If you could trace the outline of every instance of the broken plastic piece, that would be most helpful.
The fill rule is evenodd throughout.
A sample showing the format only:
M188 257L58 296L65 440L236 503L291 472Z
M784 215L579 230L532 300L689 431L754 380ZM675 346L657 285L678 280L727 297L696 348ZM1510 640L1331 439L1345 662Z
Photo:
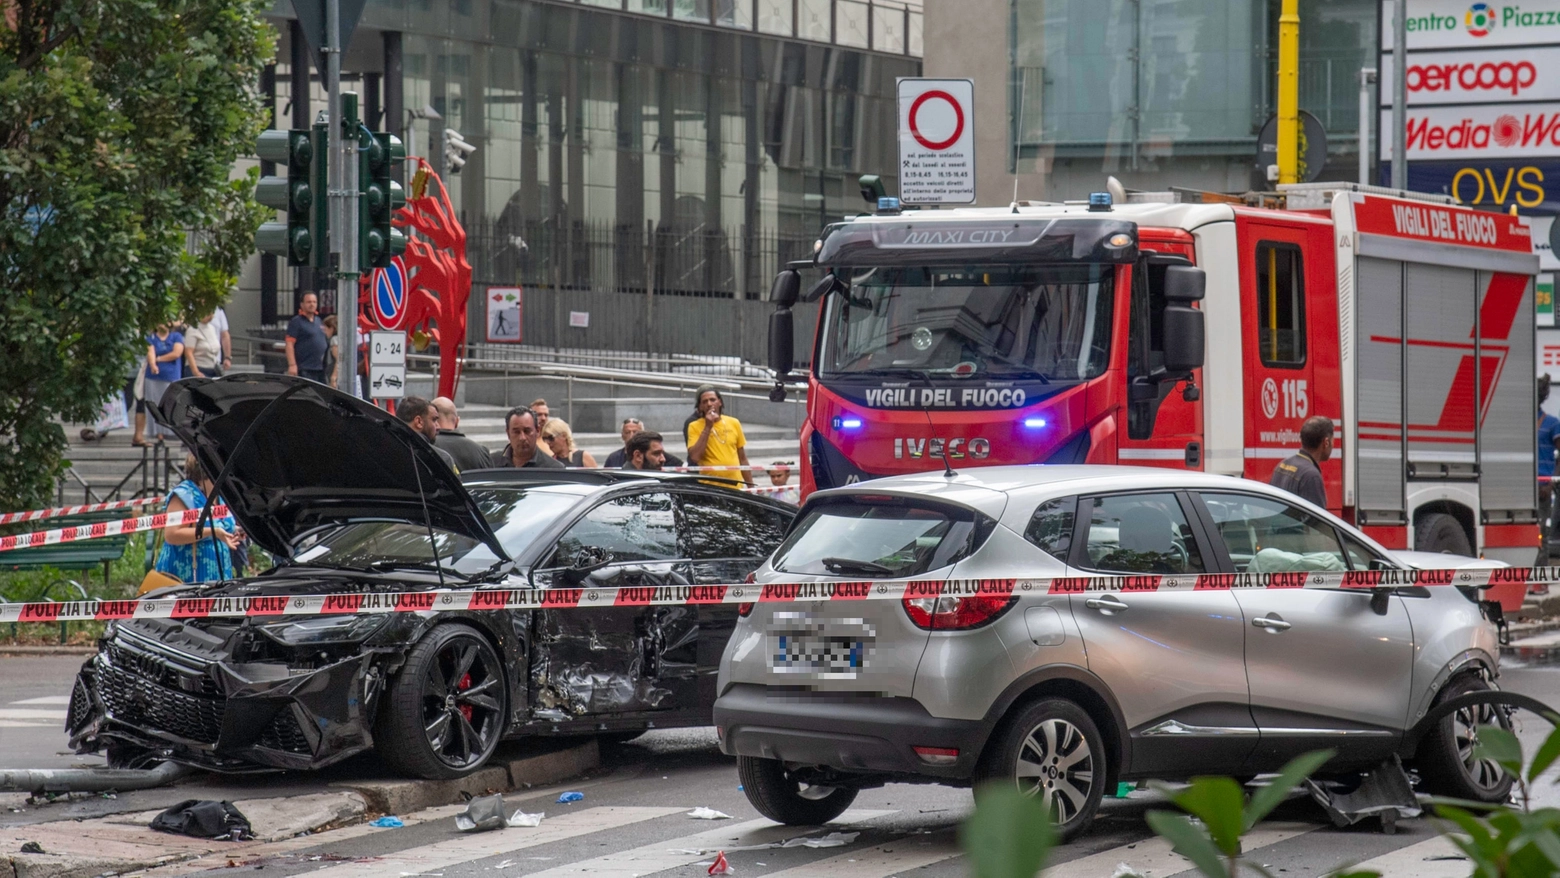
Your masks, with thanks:
M1381 818L1383 830L1386 834L1394 834L1398 819L1416 817L1422 813L1407 776L1399 759L1395 756L1367 774L1355 790L1345 793L1314 780L1307 780L1306 785L1312 796L1327 812L1337 827L1341 828L1373 816Z
M1111 875L1111 878L1144 878L1143 874L1129 864L1122 862L1117 865Z
M506 824L502 794L471 798L465 811L455 817L457 829L464 832L476 832L502 829Z
M23 844L20 849L20 853L39 854L46 853L41 845L35 841L28 841Z
M708 875L725 875L734 874L735 870L730 866L723 851L718 853L714 862L708 867Z
M397 828L404 827L404 823L400 818L393 816L383 816L371 822L372 826L384 828Z
M734 847L729 849L731 852L799 848L827 848L844 846L853 843L859 835L859 832L833 832L821 837L800 836L791 838L784 841ZM714 852L718 849L704 848L676 849L676 852L698 856Z
M710 820L731 819L731 815L706 807L701 806L689 812L687 816L693 819Z
M584 800L584 794L577 791L570 791L560 794L557 800L558 803L570 803Z
M507 825L511 827L537 827L545 816L544 812L531 814L518 810L508 818Z

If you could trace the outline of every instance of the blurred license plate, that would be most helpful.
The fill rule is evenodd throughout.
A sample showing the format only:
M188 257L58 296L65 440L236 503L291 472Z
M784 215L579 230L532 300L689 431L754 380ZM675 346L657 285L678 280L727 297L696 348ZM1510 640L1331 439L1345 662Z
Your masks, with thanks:
M777 614L768 636L769 662L774 672L800 674L826 678L852 678L868 666L875 642L872 629L860 619L815 620L798 613Z

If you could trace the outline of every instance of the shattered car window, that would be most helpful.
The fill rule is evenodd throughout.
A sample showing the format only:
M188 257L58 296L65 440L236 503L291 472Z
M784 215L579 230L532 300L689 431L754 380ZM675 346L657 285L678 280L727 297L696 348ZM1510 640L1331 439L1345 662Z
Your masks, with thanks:
M582 547L602 548L611 553L613 562L654 561L674 559L678 557L676 522L671 495L663 493L653 493L614 498L598 505L559 539L557 550L549 566L567 566Z
M435 560L427 527L389 520L354 523L324 534L309 550L306 560L331 566L356 567L432 564ZM577 504L580 499L577 493L531 489L504 490L472 490L472 495L511 559L526 549L546 527ZM435 529L432 538L443 567L465 574L482 573L498 560L488 546L467 537Z

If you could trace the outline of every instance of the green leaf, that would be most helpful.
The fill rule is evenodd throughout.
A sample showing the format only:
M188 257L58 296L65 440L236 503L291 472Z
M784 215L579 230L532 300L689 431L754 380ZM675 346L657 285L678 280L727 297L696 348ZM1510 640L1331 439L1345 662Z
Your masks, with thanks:
M1274 808L1288 797L1293 788L1303 781L1335 755L1335 750L1311 751L1296 757L1286 764L1272 781L1255 792L1245 810L1243 828L1248 831L1270 813Z
M1451 806L1437 806L1436 811L1437 815L1454 823L1468 835L1472 844L1481 849L1488 848L1494 839L1486 825L1471 814L1459 808ZM1458 841L1457 837L1451 836L1454 842Z
M1478 759L1490 759L1503 767L1514 777L1520 778L1523 759L1521 745L1515 734L1497 726L1486 725L1478 728L1478 740L1473 749L1473 758Z
M1223 856L1206 833L1196 827L1185 816L1165 811L1150 811L1144 817L1154 832L1172 843L1174 850L1189 859L1206 878L1231 878Z
M1203 822L1213 843L1228 857L1239 853L1241 835L1245 828L1242 823L1245 801L1242 789L1233 779L1226 777L1201 777L1193 779L1189 786L1170 795L1171 801Z
M1535 753L1532 763L1529 767L1527 776L1529 783L1533 782L1560 757L1560 725L1556 726L1546 738Z
M1540 829L1532 834L1531 838L1533 846L1547 858L1550 862L1552 869L1560 871L1560 836L1552 829Z
M1048 814L1038 798L1025 795L1011 785L993 784L977 791L975 811L960 829L960 843L971 860L973 874L979 878L1032 878L1040 871L1054 842L1055 831Z

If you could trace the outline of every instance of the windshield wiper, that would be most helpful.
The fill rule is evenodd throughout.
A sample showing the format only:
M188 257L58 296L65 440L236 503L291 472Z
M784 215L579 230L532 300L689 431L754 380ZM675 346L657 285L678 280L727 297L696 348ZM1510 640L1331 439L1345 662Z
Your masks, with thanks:
M895 574L894 570L886 566L870 561L833 557L826 557L821 559L823 566L831 572L841 574L861 574L891 576Z

